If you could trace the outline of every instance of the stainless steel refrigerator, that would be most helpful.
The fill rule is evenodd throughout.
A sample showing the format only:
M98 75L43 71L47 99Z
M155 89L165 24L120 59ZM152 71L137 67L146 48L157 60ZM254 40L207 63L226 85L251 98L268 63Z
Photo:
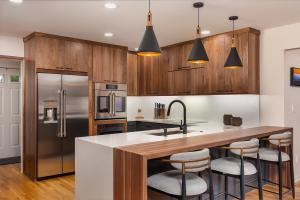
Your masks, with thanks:
M74 154L75 148L75 137L79 137L88 135L88 80L87 76L66 75L56 74L38 73L37 79L38 85L38 157L38 164L37 173L39 178L69 173L74 172L75 167L75 158Z

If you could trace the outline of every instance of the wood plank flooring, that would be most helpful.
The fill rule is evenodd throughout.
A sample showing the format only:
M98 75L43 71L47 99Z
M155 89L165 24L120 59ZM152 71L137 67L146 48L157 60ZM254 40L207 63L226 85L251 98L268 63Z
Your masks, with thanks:
M74 199L74 182L75 180L74 175L66 176L37 182L33 182L24 175L20 173L20 169L19 164L15 164L11 165L6 165L0 166L0 200L70 200ZM258 200L258 195L255 190L247 194L246 199L249 200ZM264 200L274 200L278 199L275 195L264 192ZM300 200L300 182L298 182L296 188L296 200ZM292 198L289 194L284 200L292 200ZM270 186L265 186L269 189L275 189ZM155 200L161 199L159 198L155 198Z

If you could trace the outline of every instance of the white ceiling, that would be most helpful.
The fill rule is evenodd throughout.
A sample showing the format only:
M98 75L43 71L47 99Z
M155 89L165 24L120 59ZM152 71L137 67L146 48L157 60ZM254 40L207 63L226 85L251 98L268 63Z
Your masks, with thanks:
M114 10L109 10L104 7L104 3L108 1L94 0L26 0L21 4L14 4L6 0L0 0L0 34L23 37L34 31L44 32L49 33L85 39L116 44L128 46L131 50L138 46L144 32L146 21L147 6L148 4L146 0L134 0L128 1L124 0L112 1L118 3L118 8ZM209 29L214 34L231 30L231 23L227 20L230 15L238 15L240 18L237 23L237 28L247 27L250 26L261 30L273 27L300 22L300 0L202 0L206 4L200 11L200 21L202 29ZM152 8L154 28L160 45L163 46L191 39L195 36L195 29L197 12L191 5L196 1L186 0L152 0ZM103 36L104 32L113 32L115 37L107 38Z

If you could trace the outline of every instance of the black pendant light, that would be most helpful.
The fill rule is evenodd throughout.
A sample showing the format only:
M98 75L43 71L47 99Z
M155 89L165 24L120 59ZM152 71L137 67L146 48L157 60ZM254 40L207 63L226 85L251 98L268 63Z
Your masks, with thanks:
M193 47L188 59L189 64L190 63L194 63L199 64L205 63L209 61L208 57L202 42L200 32L201 34L199 23L199 9L205 5L201 2L198 2L193 4L193 7L198 9L198 19L197 34L197 38L195 39Z
M138 49L137 54L140 56L158 56L161 54L161 50L160 48L154 32L152 22L152 14L150 8L150 0L149 1L149 9L147 19L147 23L146 30L144 34L143 38Z
M225 63L224 67L230 69L234 69L239 68L243 66L237 50L235 44L235 35L234 31L235 27L235 20L239 19L238 18L238 16L232 16L228 18L233 22L233 31L232 42L232 46L228 57Z

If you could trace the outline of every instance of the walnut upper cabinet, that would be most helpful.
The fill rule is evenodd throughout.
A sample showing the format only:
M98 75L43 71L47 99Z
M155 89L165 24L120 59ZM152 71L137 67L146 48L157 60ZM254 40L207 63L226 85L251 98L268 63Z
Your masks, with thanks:
M87 72L92 63L92 50L91 45L83 42L67 40L59 38L42 36L42 37L39 36L35 38L36 40L36 68L42 69L63 70L81 72Z
M95 45L93 47L93 81L95 82L99 82L122 83L126 83L127 81L127 49L125 48L121 48L109 46L105 46Z
M191 93L196 95L199 94L259 94L259 38L260 32L251 28L244 28L246 29L237 30L235 36L237 49L243 64L243 67L235 69L225 69L224 65L229 54L231 46L232 33L230 32L207 37L203 39L203 43L209 58L209 62L204 64L190 64L187 62L189 54L192 48L192 42L185 42L167 47L169 63L169 72L175 72L173 73L169 73L169 94L187 94ZM191 69L191 77L186 73L180 71L184 69ZM186 87L192 87L185 90L180 87L181 82ZM183 83L184 79L188 83ZM187 79L188 76L191 79Z
M89 66L93 65L92 64L92 48L90 44L83 43L79 42L70 41L66 40L65 42L64 40L64 63L65 69L74 71L83 72L88 72Z
M138 72L137 55L134 53L128 53L127 56L127 88L128 96L137 96L138 94L138 81L137 77Z

